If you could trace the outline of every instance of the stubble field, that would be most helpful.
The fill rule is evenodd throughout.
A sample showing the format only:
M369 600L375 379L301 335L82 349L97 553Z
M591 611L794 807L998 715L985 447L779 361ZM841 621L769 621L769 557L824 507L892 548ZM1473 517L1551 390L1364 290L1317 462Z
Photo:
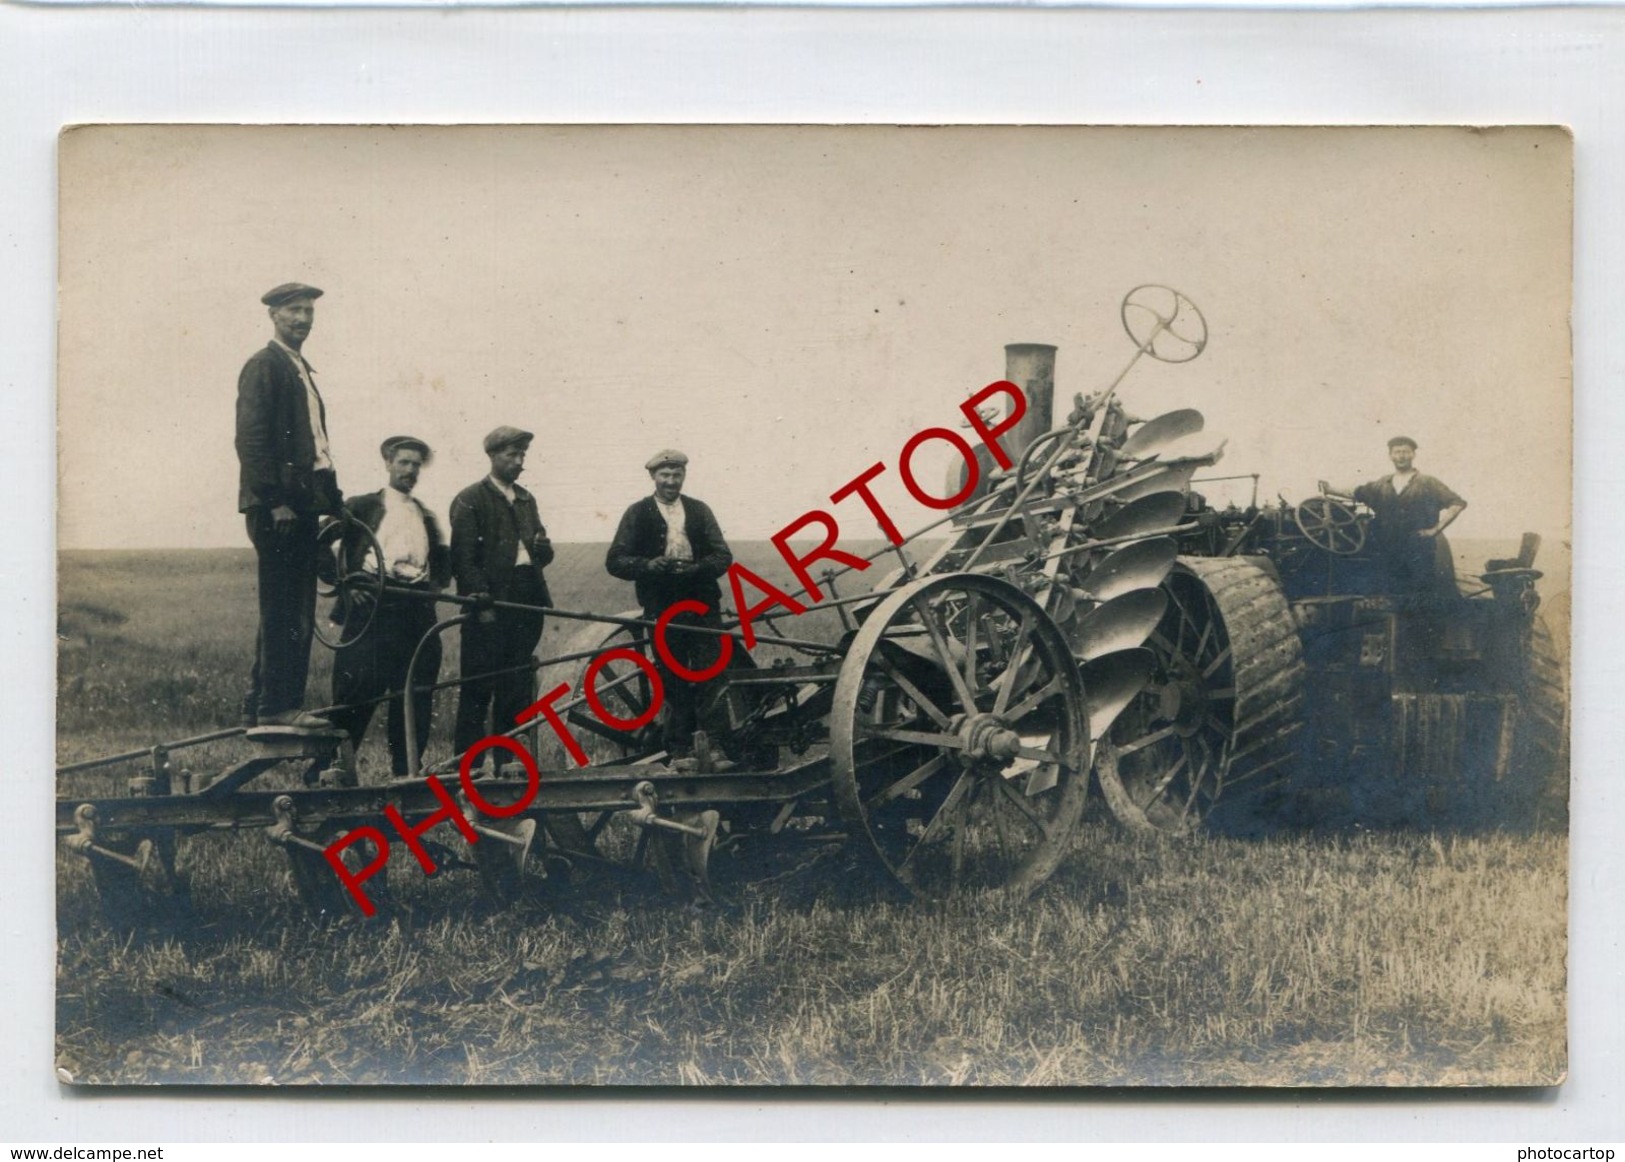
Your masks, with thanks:
M540 879L517 906L487 910L470 874L392 874L399 919L318 927L299 909L281 852L258 835L209 835L182 841L182 866L193 882L193 920L130 938L103 923L84 861L59 849L58 1068L77 1082L193 1083L1321 1085L1554 1084L1565 1071L1566 839L1554 832L1448 835L1408 832L1280 835L1266 839L1135 840L1114 826L1097 801L1061 871L1026 903L981 896L936 906L899 903L839 847L748 868L728 906L698 911L675 904L638 876L608 877L585 892ZM63 764L233 724L251 654L254 597L251 555L230 552L63 554L60 575L59 749ZM602 576L600 546L573 546L549 572L558 605L613 613L631 604L630 588ZM59 778L59 795L121 794L129 768ZM248 752L239 739L184 752L193 770L221 768ZM361 758L364 782L388 770L376 724ZM324 702L328 656L317 650L311 702ZM444 694L432 750L443 754L452 695ZM552 625L546 644L556 648L572 627Z

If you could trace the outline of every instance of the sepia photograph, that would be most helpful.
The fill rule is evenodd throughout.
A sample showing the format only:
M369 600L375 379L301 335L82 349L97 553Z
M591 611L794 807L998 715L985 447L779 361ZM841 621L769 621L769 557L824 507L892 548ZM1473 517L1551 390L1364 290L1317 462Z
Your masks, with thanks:
M1132 1087L1556 1087L1566 1080L1574 143L1565 127L1220 127L711 125L293 126L73 125L59 137L55 1074L69 1085Z

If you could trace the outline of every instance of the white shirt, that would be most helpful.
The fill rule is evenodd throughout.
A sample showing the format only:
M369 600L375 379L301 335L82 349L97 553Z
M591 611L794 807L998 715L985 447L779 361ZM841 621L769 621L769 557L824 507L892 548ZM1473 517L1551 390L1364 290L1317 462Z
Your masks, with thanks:
M691 562L694 558L692 546L686 534L686 512L680 495L668 504L657 495L653 498L667 525L667 534L664 556L678 560Z
M322 405L313 381L313 369L299 353L274 336L271 341L288 353L299 373L307 395L307 403L315 448L314 468L318 470L333 470L328 437L325 428Z
M427 528L421 511L408 495L390 486L383 490L384 514L376 533L389 574L395 578L409 582L421 581L428 572L429 542Z
M495 488L501 493L511 506L516 502L516 492L512 486L491 475L488 478ZM517 546L515 565L529 565L532 559L525 544L520 540Z

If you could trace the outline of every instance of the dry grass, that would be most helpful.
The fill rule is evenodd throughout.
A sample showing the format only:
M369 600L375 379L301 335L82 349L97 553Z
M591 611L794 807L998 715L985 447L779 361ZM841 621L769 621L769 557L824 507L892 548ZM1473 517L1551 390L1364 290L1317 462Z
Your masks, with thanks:
M634 876L568 887L555 875L514 908L487 914L467 873L393 875L399 918L316 927L297 908L280 851L255 836L208 835L183 842L196 913L186 927L124 938L101 923L85 863L59 854L58 1064L80 1081L135 1083L1136 1084L1554 1084L1564 1072L1566 840L1551 834L1450 837L1406 833L1167 843L1126 838L1095 809L1060 873L1029 903L980 896L937 907L898 904L840 850L743 869L732 905L700 912L675 906ZM64 761L229 723L246 663L253 587L246 554L98 555L64 559L61 742ZM619 601L584 549L555 568L559 603L608 609ZM72 794L117 793L127 772L71 776ZM230 759L234 743L195 756L199 768Z

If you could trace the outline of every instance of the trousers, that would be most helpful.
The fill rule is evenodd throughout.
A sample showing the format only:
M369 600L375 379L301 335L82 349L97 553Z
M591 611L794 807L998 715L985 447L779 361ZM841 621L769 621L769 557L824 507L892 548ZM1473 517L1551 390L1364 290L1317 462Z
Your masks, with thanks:
M409 773L404 692L414 651L423 643L413 683L416 689L412 697L414 755L421 760L429 738L433 705L433 692L424 688L436 683L443 654L439 636L424 640L424 635L436 622L433 602L386 597L372 621L358 638L347 625L343 640L351 643L336 653L332 683L333 703L350 707L328 715L335 726L345 731L358 749L382 695L390 695L387 701L387 737L392 774L398 778Z
M259 618L254 662L244 706L245 715L267 717L303 707L314 621L317 577L317 515L302 512L291 530L277 533L269 509L257 506L246 514L247 531L256 551Z
M475 617L461 627L461 674L462 678L453 743L459 754L491 734L503 734L515 727L518 716L534 702L534 669L514 669L529 665L543 633L544 615L508 610L496 610L494 623L482 625ZM542 586L532 574L516 572L512 589L502 600L523 604L541 604ZM480 679L472 676L497 670L515 670Z
M705 683L693 682L674 673L655 652L655 658L666 699L666 713L663 744L670 757L686 757L693 752L693 734L699 727L700 709L705 693ZM718 636L684 631L683 626L699 626L712 629L722 629L721 616L712 609L705 614L681 613L671 620L665 638L669 651L676 662L689 671L704 671L715 664L720 655L722 639ZM644 618L655 621L665 611L644 609Z

